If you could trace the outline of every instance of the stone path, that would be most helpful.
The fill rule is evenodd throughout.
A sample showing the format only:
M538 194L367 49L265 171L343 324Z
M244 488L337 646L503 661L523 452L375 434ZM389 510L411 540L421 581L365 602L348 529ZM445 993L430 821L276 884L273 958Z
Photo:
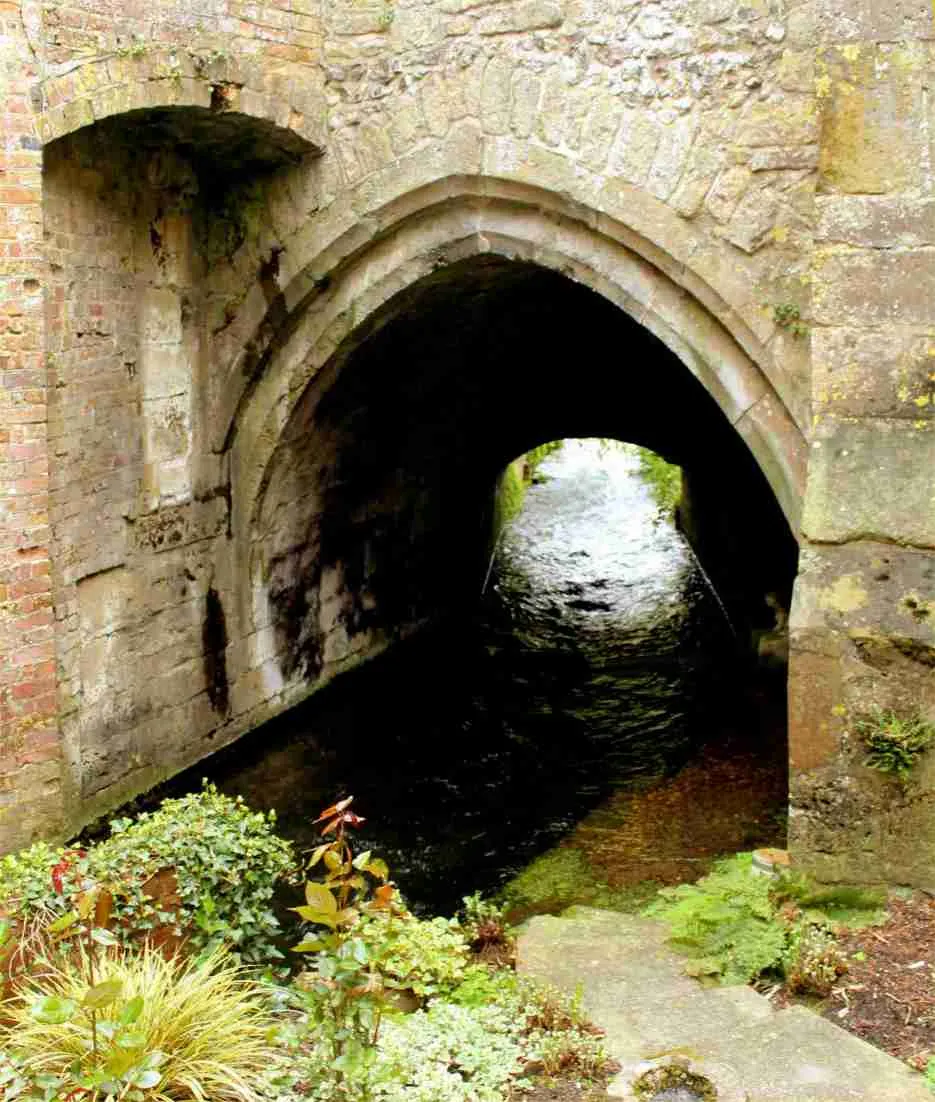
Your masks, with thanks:
M655 921L577 906L560 918L541 916L529 920L519 940L518 968L572 992L580 987L584 1009L605 1032L608 1051L623 1067L609 1088L613 1098L636 1099L630 1085L643 1073L662 1064L677 1062L694 1074L706 1076L714 1085L720 1102L933 1102L920 1077L909 1068L803 1007L775 1010L766 999L748 987L705 988L682 974L681 959L665 945L665 928Z

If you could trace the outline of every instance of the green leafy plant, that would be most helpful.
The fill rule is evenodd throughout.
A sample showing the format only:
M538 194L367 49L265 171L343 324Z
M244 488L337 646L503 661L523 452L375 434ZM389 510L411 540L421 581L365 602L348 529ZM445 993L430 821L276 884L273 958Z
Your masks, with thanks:
M462 924L471 949L476 953L486 956L499 956L505 953L509 956L515 949L515 939L506 922L504 905L485 898L478 891L468 896L463 897Z
M144 57L150 48L145 39L134 37L132 41L126 44L121 45L115 51L116 56L123 58L128 57L136 59Z
M794 303L790 302L774 303L775 304L763 303L768 309L771 305L773 320L778 327L788 331L796 340L808 334L808 326L801 321L801 309Z
M372 1062L386 1000L388 978L380 969L379 962L359 927L365 917L380 911L402 911L384 862L367 851L354 857L347 830L360 826L365 820L349 809L354 797L348 797L325 809L314 822L321 825L322 842L311 854L309 869L322 868L323 880L305 882L305 904L294 909L307 924L325 927L326 933L306 937L293 951L314 956L307 984L308 992L316 997L309 1007L319 1029L329 1039L331 1064L340 1077L339 1082L346 1095L363 1068Z
M363 918L359 925L359 936L367 947L369 959L382 975L384 986L397 990L409 991L421 999L447 995L459 985L464 978L467 965L468 947L464 932L457 921L440 917L420 920L408 911L378 910Z
M771 895L774 901L781 906L790 903L802 911L817 912L830 923L856 928L878 924L885 920L886 891L880 888L864 887L857 885L818 885L798 872L785 872L773 882Z
M548 457L561 451L564 445L563 440L553 440L538 446L526 453L525 460L526 480L534 484L546 481L546 476L542 474L540 470L541 466Z
M387 1014L371 1059L355 1068L336 1088L329 1050L323 1045L298 1046L298 1062L309 1097L319 1102L332 1102L337 1098L365 1099L369 1102L503 1102L503 1098L521 1097L530 1075L573 1074L580 1082L605 1075L609 1063L599 1034L582 1016L576 999L505 970L493 970L481 965L470 965L457 989L410 1014Z
M894 712L878 709L856 720L855 728L867 748L866 765L878 771L894 776L904 785L908 783L912 772L922 754L935 743L935 726L918 714L903 717Z
M649 489L660 518L671 518L679 504L682 494L682 472L680 467L670 463L654 452L646 448L637 447L640 476Z
M519 979L512 970L492 969L482 965L469 965L462 981L448 996L448 1001L467 1008L477 1008L495 1004L508 1005L517 999Z
M0 1059L0 1074L19 1078L32 1093L8 1094L3 1097L43 1099L42 1090L56 1089L50 1098L149 1100L153 1102L187 1102L192 1099L215 1102L242 1102L253 1097L269 1059L271 1018L261 989L218 947L201 960L168 959L149 946L138 952L108 945L96 962L104 978L88 988L89 961L83 940L78 942L75 952L46 967L42 976L22 984L5 1008L8 1022L0 1032L0 1047L7 1063Z
M165 802L156 810L135 819L114 819L109 838L86 849L53 847L40 843L23 852L0 859L0 896L9 917L28 919L35 914L61 915L71 910L86 881L110 885L113 897L113 932L126 944L163 928L199 951L222 941L247 963L265 963L282 957L276 946L280 925L270 905L276 886L290 876L296 862L291 846L274 834L275 815L250 811L239 798L232 800L207 783L201 792Z
M664 920L670 927L672 945L689 956L685 969L688 974L709 982L746 983L764 971L779 966L787 946L788 928L777 919L777 911L771 900L769 878L751 875L752 854L746 853L718 862L710 874L694 884L662 889L657 900L644 913Z

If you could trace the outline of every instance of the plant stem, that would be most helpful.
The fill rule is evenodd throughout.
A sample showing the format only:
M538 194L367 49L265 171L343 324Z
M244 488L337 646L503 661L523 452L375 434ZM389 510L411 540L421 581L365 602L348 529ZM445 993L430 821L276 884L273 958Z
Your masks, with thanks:
M95 959L96 945L93 938L93 918L90 918L87 930L88 956L88 971L89 987L93 988L96 982L95 975ZM96 1011L92 1009L90 1014L93 1062L97 1065L98 1057L97 1030L96 1021Z

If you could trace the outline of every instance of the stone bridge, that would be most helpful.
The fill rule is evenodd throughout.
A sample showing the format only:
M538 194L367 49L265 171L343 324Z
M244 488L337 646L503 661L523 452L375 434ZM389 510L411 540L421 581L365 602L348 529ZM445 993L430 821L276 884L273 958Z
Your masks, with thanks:
M532 445L563 435L604 435L647 444L685 467L690 533L740 597L791 587L790 848L824 879L881 879L933 886L935 770L924 767L906 792L866 768L853 723L872 706L935 713L935 191L933 185L935 30L929 0L123 0L0 0L0 837L5 848L69 832L295 704L328 680L470 598L489 535L492 487L503 464Z

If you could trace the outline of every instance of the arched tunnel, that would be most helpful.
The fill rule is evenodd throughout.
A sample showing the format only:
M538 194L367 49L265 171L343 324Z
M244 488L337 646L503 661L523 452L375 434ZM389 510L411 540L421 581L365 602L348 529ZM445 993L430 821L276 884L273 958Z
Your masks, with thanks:
M381 825L374 842L410 867L408 885L422 898L490 883L489 869L503 861L489 847L493 820L512 854L533 855L604 796L609 771L581 729L581 717L542 701L528 726L522 715L527 672L509 665L509 647L478 677L509 688L500 715L470 680L498 644L474 632L493 538L495 488L506 464L544 441L573 437L611 438L648 447L683 469L681 524L734 629L733 641L715 628L699 649L730 648L729 670L751 669L753 633L774 627L776 608L787 609L796 567L796 544L767 480L717 402L663 343L609 300L565 275L530 263L485 255L445 266L399 294L357 329L313 379L295 406L267 471L250 548L254 611L284 682L310 684L343 670L330 686L213 759L210 773L230 788L279 811L292 823L317 811L308 801L363 789L366 814ZM785 762L764 752L784 802ZM350 666L385 647L388 653L356 671ZM783 687L773 670L774 704L781 713ZM721 699L716 706L727 724L731 708ZM677 769L686 759L681 749L669 764Z
M643 445L684 469L682 526L741 634L774 624L768 595L788 610L797 546L775 498L745 444L705 389L657 338L605 298L562 275L524 262L485 257L449 265L400 294L354 334L310 385L293 414L268 473L263 507L254 538L252 574L267 591L269 619L285 674L312 678L361 632L392 633L460 611L476 599L490 546L493 495L498 473L516 456L543 442L566 437L606 437ZM344 631L328 639L319 628L329 601Z

